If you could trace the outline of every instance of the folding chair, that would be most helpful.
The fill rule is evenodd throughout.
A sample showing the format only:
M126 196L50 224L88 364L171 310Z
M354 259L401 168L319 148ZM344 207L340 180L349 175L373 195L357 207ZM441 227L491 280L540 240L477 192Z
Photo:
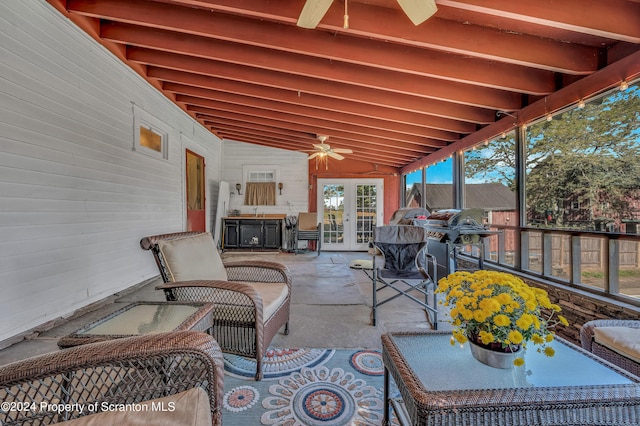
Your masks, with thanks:
M317 213L313 212L301 212L298 216L297 226L295 232L295 243L294 248L296 255L298 251L298 241L316 241L316 248L318 255L320 255L321 247L321 223L317 221Z
M376 227L374 231L373 244L373 263L371 275L373 289L372 318L372 325L376 326L376 313L377 307L403 295L424 307L432 323L434 329L437 329L437 300L435 291L437 280L437 263L435 257L427 253L427 232L423 227L402 225ZM378 299L378 292L386 288L392 289L398 293L381 300ZM376 266L376 255L379 251L384 257L384 267ZM433 287L433 306L429 306L429 287ZM424 295L424 300L419 299L410 292L418 292Z

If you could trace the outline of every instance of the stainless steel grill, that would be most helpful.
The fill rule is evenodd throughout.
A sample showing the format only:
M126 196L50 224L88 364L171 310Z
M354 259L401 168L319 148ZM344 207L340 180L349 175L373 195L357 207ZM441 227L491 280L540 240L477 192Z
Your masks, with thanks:
M460 247L471 245L476 248L479 258L479 268L483 268L484 252L483 238L501 232L487 229L482 223L484 211L480 209L448 209L434 212L423 220L414 220L414 224L423 226L428 232L428 252L436 257L438 265L438 277L444 277L457 270L457 252Z

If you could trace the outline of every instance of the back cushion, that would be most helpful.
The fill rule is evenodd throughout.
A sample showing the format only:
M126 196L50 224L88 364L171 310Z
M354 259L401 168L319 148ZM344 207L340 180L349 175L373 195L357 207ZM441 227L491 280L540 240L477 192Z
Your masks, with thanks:
M194 236L158 242L158 248L165 262L169 275L171 281L204 280L228 280L227 274L212 237L210 233L205 233Z

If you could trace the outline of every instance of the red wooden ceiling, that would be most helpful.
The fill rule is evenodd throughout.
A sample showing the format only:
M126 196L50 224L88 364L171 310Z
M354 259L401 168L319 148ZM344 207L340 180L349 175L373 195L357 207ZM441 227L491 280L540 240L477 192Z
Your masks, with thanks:
M514 112L640 49L640 0L437 0L438 12L423 24L414 27L394 0L349 0L349 29L343 29L344 0L336 0L315 30L303 29L295 25L305 0L47 0L112 51L178 105L221 138L298 151L310 151L317 135L328 135L331 147L353 149L346 157L379 165L401 168L497 121L497 111Z

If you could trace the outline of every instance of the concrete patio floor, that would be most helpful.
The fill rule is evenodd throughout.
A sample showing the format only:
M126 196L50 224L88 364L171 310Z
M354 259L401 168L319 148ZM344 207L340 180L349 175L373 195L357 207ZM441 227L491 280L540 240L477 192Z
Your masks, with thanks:
M289 267L293 277L290 334L286 336L279 332L270 344L274 347L321 347L381 349L380 336L386 332L428 330L432 328L424 309L406 297L400 297L379 307L376 326L371 326L372 282L362 270L350 268L350 261L357 259L371 260L370 254L362 252L322 252L319 257L315 252L295 254L283 252L277 253L235 253L227 252L222 255L225 260L237 260L250 258L283 263ZM0 351L0 365L33 356L58 350L57 343L58 339L130 303L140 301L164 301L164 294L154 288L161 282L159 277L135 288L112 296L91 311L75 314L69 318L56 321L56 325L48 330L31 334L28 338ZM449 329L444 316L441 312L439 319L438 329ZM382 296L396 294L392 290L384 289Z

